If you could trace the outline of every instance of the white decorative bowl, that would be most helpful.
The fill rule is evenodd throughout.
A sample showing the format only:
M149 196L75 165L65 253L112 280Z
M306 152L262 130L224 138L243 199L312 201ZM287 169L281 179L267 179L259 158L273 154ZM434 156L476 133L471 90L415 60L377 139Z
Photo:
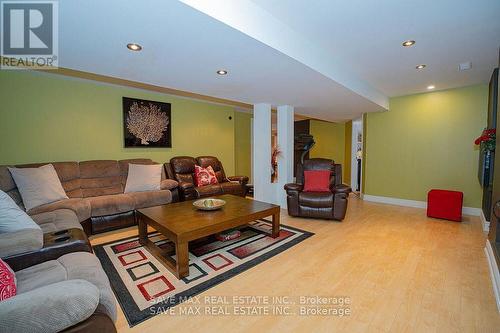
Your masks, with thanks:
M193 202L193 206L200 210L210 211L219 209L223 207L226 203L225 201L221 199L211 198L203 198L205 199L200 199Z

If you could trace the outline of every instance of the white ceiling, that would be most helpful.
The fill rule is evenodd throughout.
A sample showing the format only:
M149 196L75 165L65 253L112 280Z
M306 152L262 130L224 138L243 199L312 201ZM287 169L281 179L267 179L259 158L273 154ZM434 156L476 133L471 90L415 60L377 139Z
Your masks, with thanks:
M438 89L487 82L499 55L495 49L500 43L500 1L471 1L459 0L419 1L418 8L409 1L381 1L274 0L234 1L210 0L160 1L86 0L86 1L59 1L59 65L64 67L249 103L289 104L295 107L297 113L324 120L339 121L358 117L361 113L380 111L387 107L387 96L391 96L421 92L427 84L434 83ZM124 47L129 41L143 45L143 52L131 52ZM462 61L472 61L472 70L459 73L456 68ZM417 40L417 44L409 49L402 49L401 42L409 38ZM414 65L425 62L429 67L423 72L416 72ZM229 75L222 77L214 73L219 68L229 69ZM208 13L218 4L225 8L217 13Z
M437 89L445 89L488 82L493 69L498 66L498 49L500 45L500 0L494 0L313 0L254 0L252 1L286 24L335 56L352 71L389 97L416 93L425 91L428 84L434 84ZM472 61L472 70L458 72L458 64L468 61ZM416 44L409 48L402 48L401 43L407 39L415 40ZM414 70L417 64L427 64L426 70L418 71Z

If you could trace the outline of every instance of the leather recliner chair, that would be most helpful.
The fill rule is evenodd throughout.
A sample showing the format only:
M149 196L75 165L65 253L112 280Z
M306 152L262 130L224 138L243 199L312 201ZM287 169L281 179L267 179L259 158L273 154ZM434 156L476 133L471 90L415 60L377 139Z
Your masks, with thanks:
M287 193L287 203L289 215L297 217L343 220L347 211L348 196L351 191L350 187L342 184L342 170L340 164L335 164L331 159L314 158L313 159L305 160L303 165L298 165L296 183L285 184L284 188ZM303 192L304 174L308 170L331 170L330 185L330 192Z
M179 184L178 186L179 192L179 197L181 201L194 199L216 195L225 194L231 194L244 197L246 194L246 185L248 182L248 177L244 176L235 176L227 177L221 162L217 157L209 156L202 156L195 158L187 156L173 157L166 165L167 175L170 179L176 180ZM204 167L212 166L218 180L218 184L197 187L195 181L195 164Z

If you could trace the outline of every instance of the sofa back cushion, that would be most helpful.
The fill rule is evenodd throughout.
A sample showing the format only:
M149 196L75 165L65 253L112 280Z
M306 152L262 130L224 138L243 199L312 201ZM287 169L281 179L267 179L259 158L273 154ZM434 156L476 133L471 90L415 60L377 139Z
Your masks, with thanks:
M304 161L303 165L297 165L297 183L304 184L304 171L323 170L330 170L330 183L335 185L335 180L334 161L330 159L318 158L313 158Z
M174 175L176 181L181 182L189 183L194 185L195 183L194 177L195 171L196 160L192 157L184 156L175 157L170 160L170 165Z
M81 189L83 197L90 197L108 195L123 193L122 177L118 161L114 160L92 160L90 161L84 161L79 163L80 171L80 179Z
M24 205L27 211L39 206L69 198L63 188L59 178L52 164L48 164L35 168L8 168L17 186L23 200Z
M226 181L226 177L222 164L218 158L213 156L201 156L196 158L197 164L203 168L208 168L206 167L211 166L214 171L216 176L219 183L225 182Z

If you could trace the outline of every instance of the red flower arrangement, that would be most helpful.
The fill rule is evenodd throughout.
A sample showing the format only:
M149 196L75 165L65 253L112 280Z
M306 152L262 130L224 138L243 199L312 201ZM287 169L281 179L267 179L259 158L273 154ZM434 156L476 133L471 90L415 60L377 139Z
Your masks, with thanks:
M481 136L479 137L474 141L475 145L481 145L484 149L488 151L492 151L495 150L496 138L496 129L484 129Z

